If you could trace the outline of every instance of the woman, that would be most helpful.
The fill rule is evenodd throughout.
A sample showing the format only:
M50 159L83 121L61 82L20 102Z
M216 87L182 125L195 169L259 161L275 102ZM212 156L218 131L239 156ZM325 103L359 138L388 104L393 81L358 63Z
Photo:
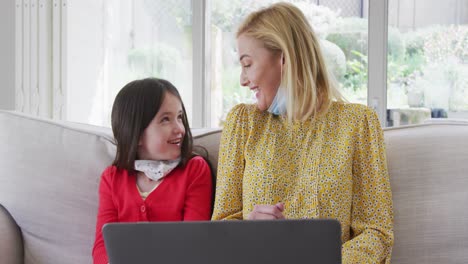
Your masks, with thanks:
M234 107L228 115L221 140L214 213L212 220L235 219L333 218L340 221L342 229L342 253L343 263L389 263L393 241L393 220L391 191L386 164L385 150L382 130L375 112L365 106L345 103L327 71L317 38L302 12L291 4L278 3L249 15L237 31L237 44L242 71L240 77L241 85L246 86L254 92L257 99L256 105L241 104Z

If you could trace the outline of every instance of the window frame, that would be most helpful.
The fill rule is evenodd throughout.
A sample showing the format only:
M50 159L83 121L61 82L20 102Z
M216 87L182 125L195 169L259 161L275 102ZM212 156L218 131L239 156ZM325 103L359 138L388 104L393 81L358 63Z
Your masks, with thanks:
M387 56L388 34L388 0L383 0L379 1L366 1L368 4L368 8L364 8L364 10L368 10L368 78L368 90L367 105L374 109L377 113L382 127L386 127L387 113Z

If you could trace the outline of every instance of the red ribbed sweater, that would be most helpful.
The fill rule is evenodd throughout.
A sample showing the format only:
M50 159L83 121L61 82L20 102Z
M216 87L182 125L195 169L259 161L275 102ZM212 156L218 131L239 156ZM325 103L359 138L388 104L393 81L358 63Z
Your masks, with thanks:
M142 199L136 185L136 174L123 170L119 170L114 166L107 167L102 174L99 189L99 206L97 220L95 241L92 254L95 264L108 264L108 259L102 234L102 228L104 224L112 222L185 221L209 220L211 215L212 195L212 180L209 166L202 157L193 157L184 168L178 167L168 174L155 190L151 192L145 200Z

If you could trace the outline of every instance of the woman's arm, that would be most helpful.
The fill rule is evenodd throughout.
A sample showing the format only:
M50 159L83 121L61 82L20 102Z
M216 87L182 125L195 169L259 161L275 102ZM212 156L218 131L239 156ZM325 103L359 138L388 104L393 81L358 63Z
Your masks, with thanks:
M387 167L383 133L378 118L374 111L368 109L365 113L363 122L357 132L354 149L353 166L353 195L351 221L351 239L343 244L343 263L390 263L391 252L393 244L393 222L392 199L391 191Z
M184 204L184 221L210 220L211 214L211 210L213 195L213 184L210 167L202 157L194 157L189 161L189 165L187 167L188 173L192 176L193 180L189 183Z
M220 147L218 162L218 168L214 212L211 220L243 219L242 211L243 207L242 202L242 185L245 162L244 155L245 144L248 134L248 122L246 105L241 104L234 107L228 115L223 130Z
M104 224L118 221L117 210L112 199L111 179L113 168L109 166L102 174L100 183L99 188L99 204L96 227L95 237L95 241L92 254L94 264L104 264L108 263L108 258L106 252L103 238L102 233L102 228Z

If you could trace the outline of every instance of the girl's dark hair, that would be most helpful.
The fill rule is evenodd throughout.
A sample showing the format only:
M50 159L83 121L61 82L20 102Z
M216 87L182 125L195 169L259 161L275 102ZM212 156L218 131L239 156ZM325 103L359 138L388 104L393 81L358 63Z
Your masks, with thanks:
M117 148L116 154L113 165L120 169L125 169L130 171L134 171L134 163L137 158L138 144L141 136L159 110L167 93L170 93L178 98L181 102L183 113L183 122L185 129L185 133L182 144L181 151L181 164L183 167L192 156L192 151L193 139L191 133L185 108L179 93L175 87L168 81L162 79L152 78L132 81L123 87L116 96L112 109L111 118L111 124Z

